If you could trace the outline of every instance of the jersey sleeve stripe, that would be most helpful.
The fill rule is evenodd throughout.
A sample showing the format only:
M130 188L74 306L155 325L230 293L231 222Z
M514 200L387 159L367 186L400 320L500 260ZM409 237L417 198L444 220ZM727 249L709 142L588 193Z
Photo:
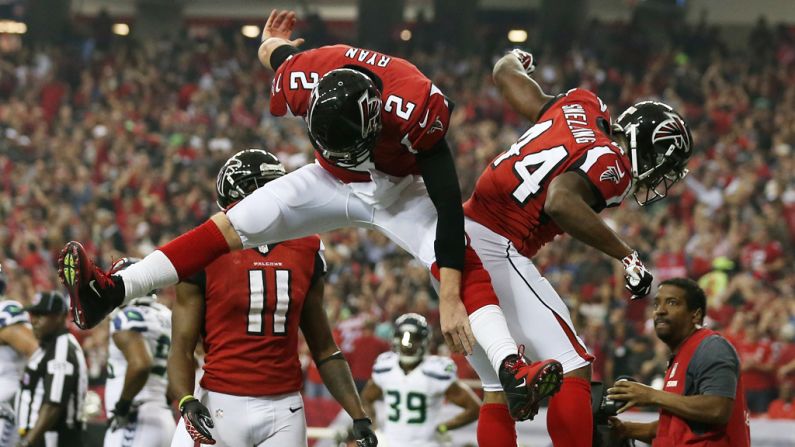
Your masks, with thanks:
M424 370L422 372L424 375L434 379L446 381L451 379L452 377L453 376L447 375L437 374L433 372Z
M587 173L596 162L602 155L610 154L614 152L608 147L604 146L599 146L588 150L585 160L580 167L583 172Z

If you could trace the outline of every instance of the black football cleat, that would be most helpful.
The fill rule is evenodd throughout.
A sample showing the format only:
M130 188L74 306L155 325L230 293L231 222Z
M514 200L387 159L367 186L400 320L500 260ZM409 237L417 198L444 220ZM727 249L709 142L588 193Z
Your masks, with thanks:
M61 251L58 261L58 273L61 281L68 291L70 298L70 307L74 322L81 329L89 329L94 327L98 324L115 308L122 304L124 297L124 287L120 277L107 274L95 265L88 257L82 244L71 240Z
M520 346L518 354L509 356L504 359L499 371L499 376L508 404L510 414L514 420L521 421L534 418L538 411L542 400L555 394L560 389L563 378L563 372L562 365L558 361L551 359L528 364L524 357L524 346Z

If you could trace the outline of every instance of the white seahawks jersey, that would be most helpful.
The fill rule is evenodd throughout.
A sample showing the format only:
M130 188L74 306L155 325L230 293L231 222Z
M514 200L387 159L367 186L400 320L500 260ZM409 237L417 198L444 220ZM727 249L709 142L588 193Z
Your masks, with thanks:
M446 391L457 379L457 369L455 363L448 357L426 356L421 363L407 374L400 367L398 354L391 352L385 352L378 357L373 367L372 380L382 390L386 415L383 431L389 445L404 447L437 445L435 438L435 427L443 421L438 420Z
M0 402L8 401L13 399L15 393L19 386L21 374L24 369L26 361L25 357L10 346L4 344L0 344ZM0 329L17 324L24 324L30 327L30 319L28 314L23 309L19 302L11 300L2 300L0 303Z
M153 402L165 404L167 384L166 372L167 360L171 343L171 311L166 307L156 302L148 303L134 303L117 310L111 316L108 368L108 378L105 391L105 399L106 411L109 418L119 398L123 387L127 366L127 362L122 352L115 344L112 337L115 332L128 330L139 332L144 337L153 359L153 365L144 388L134 397L134 403Z

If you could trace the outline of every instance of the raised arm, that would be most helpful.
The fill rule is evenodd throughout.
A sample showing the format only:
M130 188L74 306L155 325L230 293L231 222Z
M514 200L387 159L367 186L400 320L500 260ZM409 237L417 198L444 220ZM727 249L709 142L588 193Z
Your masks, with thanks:
M554 98L544 93L538 83L529 76L527 72L532 66L532 55L520 50L513 50L498 60L493 69L493 78L495 83L504 99L508 102L515 111L532 122L536 122L545 104Z
M266 67L275 71L280 63L289 55L289 49L276 51L281 47L289 46L294 48L300 45L305 41L301 38L292 40L290 38L296 22L296 15L294 11L278 10L273 10L263 28L262 41L258 51L258 57L261 63ZM279 62L274 65L272 62L272 57L282 51L288 51L288 54L278 58Z

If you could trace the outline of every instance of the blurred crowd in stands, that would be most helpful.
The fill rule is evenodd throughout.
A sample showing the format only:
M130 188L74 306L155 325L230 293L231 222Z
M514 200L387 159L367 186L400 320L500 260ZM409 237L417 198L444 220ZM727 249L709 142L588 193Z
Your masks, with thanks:
M8 278L8 297L25 302L37 291L59 288L54 264L59 248L70 239L86 241L89 253L105 266L123 254L140 256L205 219L215 210L215 176L220 165L236 150L262 146L277 154L289 170L313 160L303 121L269 116L270 76L256 59L256 40L212 33L179 41L134 43L121 39L106 46L90 40L51 48L23 48L0 57L0 261ZM730 338L740 354L750 409L754 414L795 418L795 250L795 28L769 26L761 20L742 49L729 49L717 29L704 25L681 25L662 46L650 40L621 38L632 26L593 23L589 37L562 54L535 47L539 63L535 76L549 94L580 86L597 92L615 115L639 99L659 99L681 111L691 125L696 147L686 182L675 187L670 198L643 210L630 201L606 214L610 222L647 261L658 280L682 275L698 280L708 293L708 324ZM391 321L406 310L422 313L438 328L438 310L427 272L381 234L355 229L324 234L328 267L325 306L358 382L367 379L375 355L391 346ZM630 302L622 281L620 264L565 236L546 246L534 260L569 305L581 335L596 356L593 379L606 381L627 374L647 383L661 383L669 353L653 334L648 299ZM506 106L490 80L491 68L498 53L461 56L439 49L406 54L457 104L447 137L455 151L465 200L483 168L521 134L528 124ZM107 328L80 333L95 384L102 384L107 352ZM325 392L306 354L308 394L321 397ZM166 304L174 298L172 289L159 291ZM447 352L437 333L433 349ZM463 376L475 377L459 358Z

